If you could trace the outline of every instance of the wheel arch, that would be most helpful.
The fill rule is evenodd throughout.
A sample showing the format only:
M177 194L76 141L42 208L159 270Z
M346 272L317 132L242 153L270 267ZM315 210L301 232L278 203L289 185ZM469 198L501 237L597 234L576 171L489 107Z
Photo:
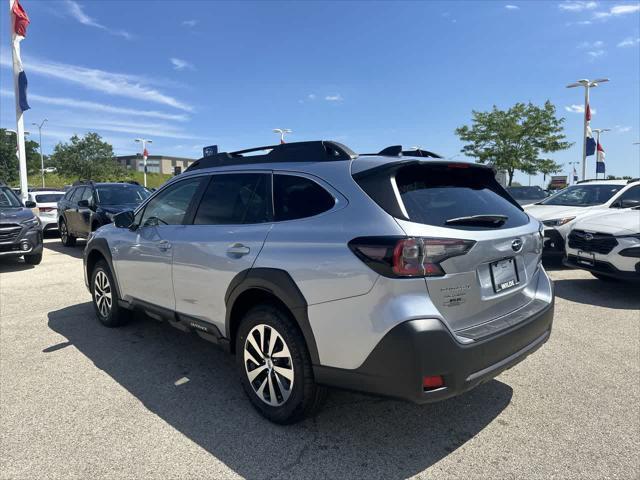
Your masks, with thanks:
M85 268L88 281L90 282L92 273L95 266L100 260L104 260L107 264L110 270L115 286L119 298L122 298L115 270L114 270L111 253L106 240L101 238L96 239L92 239L90 243L87 245L85 255Z
M308 317L306 300L293 279L286 271L272 268L255 268L245 270L237 274L230 283L225 296L226 311L225 330L229 340L231 352L234 353L235 347L235 337L242 318L247 311L256 304L265 302L274 303L288 312L303 335L313 365L319 365L319 357L315 338Z

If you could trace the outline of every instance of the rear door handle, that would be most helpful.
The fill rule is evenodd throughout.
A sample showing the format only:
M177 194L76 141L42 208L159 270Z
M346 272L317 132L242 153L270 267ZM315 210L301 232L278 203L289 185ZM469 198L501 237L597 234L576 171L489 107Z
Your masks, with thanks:
M166 251L171 249L172 247L171 243L165 240L158 242L158 248L163 251Z
M240 243L236 243L228 247L227 252L227 253L231 255L242 256L246 255L250 253L250 248Z

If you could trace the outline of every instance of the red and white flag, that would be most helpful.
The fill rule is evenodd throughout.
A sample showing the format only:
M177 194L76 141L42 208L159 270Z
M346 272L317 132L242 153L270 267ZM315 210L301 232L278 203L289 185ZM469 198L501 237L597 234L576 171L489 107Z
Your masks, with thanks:
M143 156L145 160L148 158L148 152L145 146L143 153Z
M12 35L13 65L14 73L18 74L18 88L16 92L20 109L24 112L30 108L27 101L27 78L22 63L20 52L20 43L26 36L27 28L30 22L28 16L18 0L14 0L11 6L12 24Z
M585 112L586 120L588 123L591 119L591 113L590 106L591 105L587 104L586 110Z

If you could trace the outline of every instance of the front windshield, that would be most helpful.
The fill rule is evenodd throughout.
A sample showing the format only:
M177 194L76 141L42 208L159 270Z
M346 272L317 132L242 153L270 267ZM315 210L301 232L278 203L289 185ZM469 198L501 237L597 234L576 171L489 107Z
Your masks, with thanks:
M22 206L20 201L11 189L7 187L0 187L0 208L14 208Z
M545 192L539 187L511 187L507 188L508 192L516 199L527 200L533 200L542 199L546 197Z
M617 192L624 186L621 185L599 185L575 185L569 187L539 203L546 205L577 206L584 207L604 204Z
M138 185L121 184L115 185L101 185L96 187L97 195L97 202L102 205L139 204L149 196L150 192L146 189Z

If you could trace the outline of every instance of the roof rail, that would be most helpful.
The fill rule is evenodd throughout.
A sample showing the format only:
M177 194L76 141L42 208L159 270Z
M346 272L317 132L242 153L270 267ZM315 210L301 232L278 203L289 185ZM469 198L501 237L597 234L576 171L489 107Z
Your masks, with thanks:
M385 148L378 153L366 154L361 154L368 156L389 156L398 157L402 156L417 157L444 158L442 156L433 152L421 149L403 150L402 145L393 145Z
M233 165L283 162L314 162L348 160L356 158L357 154L347 147L337 142L329 141L308 141L306 142L295 142L276 145L257 147L231 152L223 152L197 160L184 171L186 172L206 168ZM261 155L251 155L245 156L246 153L269 151Z
M94 182L91 180L78 180L73 183L72 186L85 185L92 185Z

